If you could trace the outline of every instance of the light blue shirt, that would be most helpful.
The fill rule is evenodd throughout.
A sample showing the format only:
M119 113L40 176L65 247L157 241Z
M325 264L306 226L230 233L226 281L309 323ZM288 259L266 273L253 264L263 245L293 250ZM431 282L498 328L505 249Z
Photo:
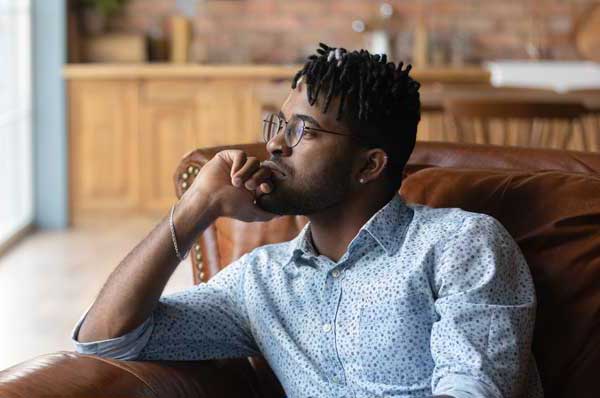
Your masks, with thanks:
M78 343L77 337L85 312L73 330L72 339L78 352L126 360L196 360L264 355L290 398L311 397L427 397L444 394L456 397L542 397L542 390L531 348L536 302L534 288L528 266L518 246L502 225L492 217L455 208L435 208L405 202L397 193L392 200L375 214L360 230L338 262L317 254L312 243L309 223L292 241L259 247L230 264L209 281L184 291L161 297L156 309L142 325L124 336L98 342Z

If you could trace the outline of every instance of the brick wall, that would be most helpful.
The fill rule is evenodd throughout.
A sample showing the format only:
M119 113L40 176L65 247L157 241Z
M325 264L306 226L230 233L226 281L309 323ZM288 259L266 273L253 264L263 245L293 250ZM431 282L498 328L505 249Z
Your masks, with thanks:
M312 53L319 41L349 49L365 47L365 35L354 32L351 27L352 21L360 18L368 20L377 16L379 1L364 0L129 0L126 7L109 21L113 30L139 32L157 36L165 34L165 16L183 12L189 13L193 21L194 37L192 53L195 60L214 63L225 62L246 63L287 63L302 62L308 53ZM430 34L430 48L438 48L444 59L449 59L454 45L462 43L464 58L471 63L500 58L528 58L528 42L539 42L549 58L566 60L579 58L572 37L573 26L589 7L600 2L596 0L391 0L396 14L392 29L395 41L393 58L410 61L411 47L414 27L423 4L425 18Z

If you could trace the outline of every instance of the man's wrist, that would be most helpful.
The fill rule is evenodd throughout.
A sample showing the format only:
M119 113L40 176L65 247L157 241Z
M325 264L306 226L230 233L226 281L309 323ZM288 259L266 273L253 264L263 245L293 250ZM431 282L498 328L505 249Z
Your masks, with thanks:
M185 192L180 199L177 205L185 209L186 214L194 220L197 225L207 218L212 222L218 218L221 212L220 201L216 192L207 192L204 190L196 189L198 190L190 190Z
M198 192L196 193L186 192L175 206L175 210L173 216L174 225L178 242L182 255L184 255L198 235L218 218L219 214L218 202L210 195L203 195Z

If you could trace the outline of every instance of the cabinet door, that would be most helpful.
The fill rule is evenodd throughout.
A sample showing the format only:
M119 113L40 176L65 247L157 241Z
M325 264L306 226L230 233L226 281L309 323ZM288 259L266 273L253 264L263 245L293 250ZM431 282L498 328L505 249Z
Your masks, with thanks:
M254 82L241 79L220 79L218 80L204 80L200 84L196 103L197 107L198 143L199 147L206 147L261 142L260 114L254 91Z
M134 81L110 80L83 81L75 80L68 84L70 116L69 114L70 156L69 164L70 184L70 199L73 219L91 212L97 214L99 210L133 210L139 205L138 152L138 83Z
M176 200L173 182L173 176L175 169L183 156L199 146L198 134L196 98L200 89L197 80L187 79L155 79L141 83L141 96L140 145L141 156L140 165L142 208L147 213L164 214Z
M276 80L260 81L256 83L254 88L255 96L261 117L266 113L278 113L291 90L291 83L289 79L283 80Z
M143 107L140 134L142 194L142 206L145 211L161 213L165 213L176 200L173 182L173 174L182 157L188 152L198 147L196 120L194 102L157 103L145 103Z

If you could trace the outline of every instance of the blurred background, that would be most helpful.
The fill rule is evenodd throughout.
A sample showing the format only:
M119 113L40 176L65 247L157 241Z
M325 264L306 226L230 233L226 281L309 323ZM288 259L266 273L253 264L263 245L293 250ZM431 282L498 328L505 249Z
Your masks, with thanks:
M195 63L288 64L302 63L320 41L349 49L369 47L369 33L380 31L385 33L391 44L387 49L392 58L415 62L415 51L413 44L418 35L425 35L422 45L430 57L430 64L443 66L463 64L479 65L483 61L499 59L522 59L539 58L561 60L582 60L574 32L579 22L597 2L593 0L510 0L499 2L480 0L407 0L386 2L359 0L307 0L299 1L255 0L83 0L70 2L70 15L79 29L73 35L93 35L111 32L123 35L139 35L153 41L169 40L172 31L169 25L173 17L182 17L189 23L191 52L188 60ZM85 54L73 54L75 61L85 60ZM70 42L72 50L80 43ZM162 54L156 54L155 60L160 60Z
M391 61L413 63L413 76L422 83L421 95L423 115L418 140L481 143L509 146L541 147L600 152L600 1L588 0L407 0L398 1L335 0L0 0L0 320L0 370L42 353L71 349L70 331L120 260L164 217L175 198L175 183L186 189L190 169L174 174L180 159L193 148L261 141L261 115L279 108L290 88L290 79L320 42L350 50L364 48L374 53L386 53ZM203 272L201 257L181 265L168 284L165 294L192 286L194 274Z

